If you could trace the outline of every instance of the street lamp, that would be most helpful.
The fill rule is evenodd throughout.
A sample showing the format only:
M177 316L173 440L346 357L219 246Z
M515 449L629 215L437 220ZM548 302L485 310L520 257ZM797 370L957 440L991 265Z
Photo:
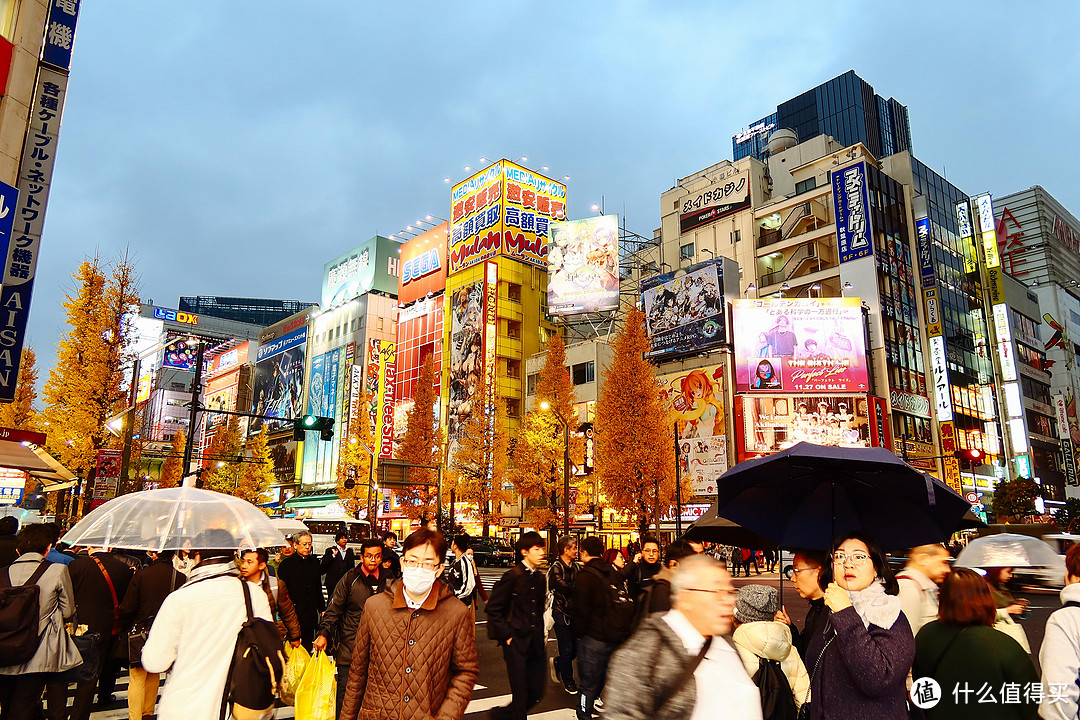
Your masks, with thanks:
M540 408L545 411L550 409L562 426L564 434L563 494L564 504L563 532L565 536L569 534L569 447L570 442L569 433L569 425L561 416L557 409L552 406L546 401L540 402Z

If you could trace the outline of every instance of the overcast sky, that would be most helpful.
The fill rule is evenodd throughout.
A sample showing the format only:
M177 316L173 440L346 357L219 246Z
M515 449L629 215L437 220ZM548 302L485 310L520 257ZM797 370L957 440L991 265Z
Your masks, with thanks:
M914 154L971 195L985 190L1000 195L1040 184L1080 216L1077 141L1080 65L1076 36L1080 13L1075 2L1042 3L566 2L248 2L191 0L184 3L96 0L82 5L30 319L29 336L44 378L55 359L55 344L66 327L61 303L79 261L95 252L110 260L129 248L139 264L142 298L173 308L179 295L205 294L319 300L322 264L376 233L390 235L426 214L448 216L449 188L442 178L462 179L481 157L528 157L530 167L548 166L555 177L568 176L569 215L579 218L604 196L607 211L624 214L629 228L647 237L659 223L659 195L678 178L731 156L731 136L793 96L853 68L884 97L894 97L909 108Z

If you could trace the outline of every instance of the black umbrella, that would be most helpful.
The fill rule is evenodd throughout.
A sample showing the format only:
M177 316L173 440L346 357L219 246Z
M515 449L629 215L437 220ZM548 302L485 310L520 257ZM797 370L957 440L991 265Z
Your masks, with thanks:
M684 535L685 539L697 542L709 542L754 549L769 550L777 548L775 543L757 534L752 532L725 518L717 517L715 504L712 508L694 522Z
M740 463L719 478L717 514L782 546L828 550L837 534L858 529L874 537L885 550L899 550L922 544L945 541L957 528L971 505L945 484L915 469L884 448L838 448L802 442L775 454Z

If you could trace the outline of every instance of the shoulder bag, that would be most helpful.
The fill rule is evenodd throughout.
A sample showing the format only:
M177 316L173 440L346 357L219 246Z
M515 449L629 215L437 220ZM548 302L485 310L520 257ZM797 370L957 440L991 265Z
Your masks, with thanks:
M128 657L131 667L141 667L141 655L156 615L149 616L142 620L135 620L127 635ZM174 567L171 567L172 573L170 584L170 593L178 589L177 581L179 574Z

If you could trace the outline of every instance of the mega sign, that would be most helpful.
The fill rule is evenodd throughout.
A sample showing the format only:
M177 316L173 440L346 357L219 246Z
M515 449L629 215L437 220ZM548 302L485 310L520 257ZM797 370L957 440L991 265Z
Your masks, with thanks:
M873 251L869 197L867 185L867 167L865 162L860 162L832 173L834 211L839 251L839 262L844 263L871 255Z
M452 190L449 253L449 272L454 273L496 255L505 255L536 267L546 267L550 222L565 220L566 188L563 184L505 160L501 160L455 186Z
M618 218L613 214L583 220L552 223L551 230L553 244L549 252L548 313L554 316L560 316L614 310L619 307L619 247Z
M163 308L154 307L153 312L153 317L157 319L198 326L199 322L199 316L194 314Z
M718 345L727 340L725 303L723 292L723 265L719 259L691 266L677 276L675 272L652 276L641 280L642 303L646 318L646 328L651 348L646 354L650 359L696 353Z
M411 239L400 247L400 270L398 292L398 300L404 306L426 297L443 292L446 286L447 266L447 224L443 223Z

